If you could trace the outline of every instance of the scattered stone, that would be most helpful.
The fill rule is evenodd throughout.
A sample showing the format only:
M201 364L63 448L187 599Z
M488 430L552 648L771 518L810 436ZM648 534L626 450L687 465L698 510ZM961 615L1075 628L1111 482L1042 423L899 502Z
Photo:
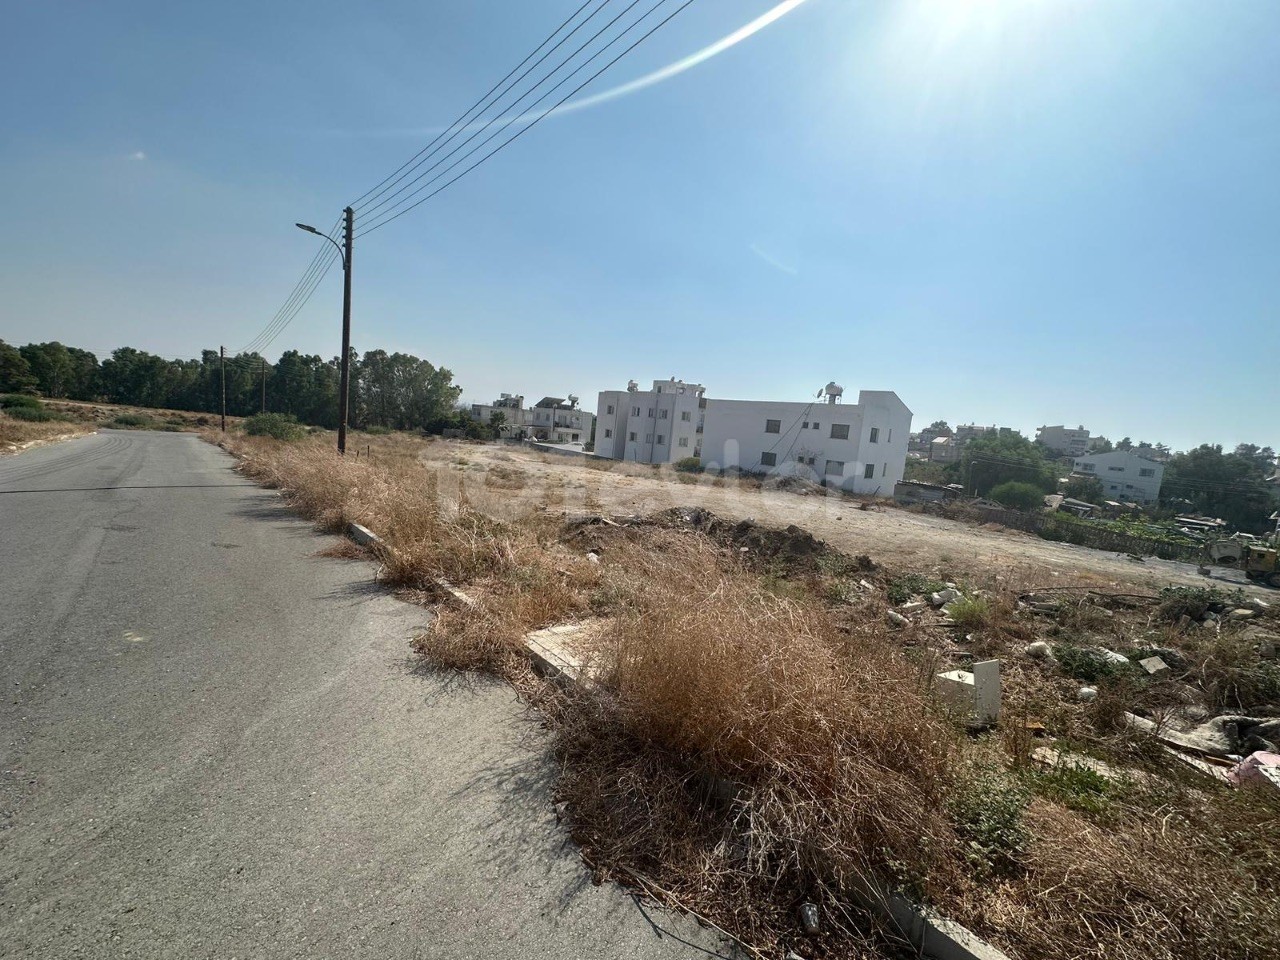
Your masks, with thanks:
M1053 657L1053 653L1052 644L1042 640L1030 643L1026 646L1025 651L1028 655L1036 659L1042 659L1046 660Z
M1245 620L1253 618L1256 614L1256 610L1245 608L1238 608L1233 610L1228 614L1228 618L1232 620Z
M911 622L908 618L897 612L891 610L886 612L887 618L893 623L899 626L908 626Z
M1247 601L1247 605L1260 612L1266 611L1271 605L1259 598L1251 598Z
M960 598L960 593L954 587L949 587L941 591L933 593L930 598L930 603L935 607L941 607Z
M1100 657L1106 662L1117 665L1127 665L1131 663L1128 657L1105 648L1097 647L1096 650Z
M865 590L871 593L875 589L873 585L864 579L859 580L859 586Z
M1260 658L1271 660L1277 659L1278 653L1278 645L1276 640L1264 640L1259 643L1258 652Z
M1195 621L1193 621L1189 615L1183 614L1178 621L1178 627L1184 631L1191 629L1195 625Z
M806 902L801 904L799 908L799 915L805 933L809 935L815 935L819 933L821 929L819 921L819 913L818 908L815 904Z
M907 603L902 604L899 609L905 612L912 612L923 609L928 605L923 601L912 601Z
M1170 671L1170 666L1159 656L1153 656L1138 661L1140 666L1150 675L1154 676L1163 675L1167 675Z
M586 559L590 562L598 564L600 561L600 557L598 553L594 552L588 552L586 555Z
M1089 702L1095 700L1098 692L1096 688L1089 686L1084 686L1077 692L1077 699L1083 702Z

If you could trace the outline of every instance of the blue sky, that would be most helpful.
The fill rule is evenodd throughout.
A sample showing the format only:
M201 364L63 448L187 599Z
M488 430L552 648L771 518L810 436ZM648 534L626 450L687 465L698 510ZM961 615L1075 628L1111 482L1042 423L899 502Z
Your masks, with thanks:
M924 425L936 418L1033 427L1058 422L1183 447L1203 442L1276 444L1280 389L1280 5L1271 0L808 0L764 30L690 70L646 89L546 121L449 190L358 244L355 267L355 346L409 351L451 368L471 401L505 392L582 396L668 375L704 382L715 397L803 399L833 378L849 389L895 389ZM11 5L0 50L0 154L8 227L0 236L0 337L11 342L56 339L104 353L124 343L172 356L247 344L273 316L316 249L293 221L331 224L343 206L400 165L534 47L580 0L437 2L61 2ZM771 9L773 0L700 0L585 92L598 92L677 61ZM337 354L341 282L335 270L268 354L288 347Z

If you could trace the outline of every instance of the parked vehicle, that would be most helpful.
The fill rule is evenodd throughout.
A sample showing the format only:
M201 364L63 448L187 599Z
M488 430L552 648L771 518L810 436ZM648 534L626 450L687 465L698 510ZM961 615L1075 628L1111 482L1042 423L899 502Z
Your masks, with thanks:
M1241 570L1248 579L1280 589L1280 554L1275 547L1261 546L1235 539L1220 539L1208 542L1205 551L1209 562L1214 565Z

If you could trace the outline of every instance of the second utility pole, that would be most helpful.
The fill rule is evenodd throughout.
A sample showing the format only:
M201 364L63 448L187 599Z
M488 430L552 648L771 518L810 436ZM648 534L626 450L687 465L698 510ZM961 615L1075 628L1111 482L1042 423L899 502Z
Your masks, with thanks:
M342 343L339 407L338 448L339 454L345 454L347 424L348 418L351 315L352 261L354 230L353 226L354 212L350 206L344 210L344 242L345 250Z
M225 347L220 345L220 364L221 386L221 431L225 433L226 429L226 388L225 365Z

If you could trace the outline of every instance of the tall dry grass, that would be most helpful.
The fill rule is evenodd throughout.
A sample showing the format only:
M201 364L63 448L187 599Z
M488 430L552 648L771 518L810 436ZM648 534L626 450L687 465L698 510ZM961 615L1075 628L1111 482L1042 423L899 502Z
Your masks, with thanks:
M31 422L19 420L0 412L0 452L11 452L11 448L33 441L54 439L55 437L80 435L90 431L89 427L83 424L65 421Z

